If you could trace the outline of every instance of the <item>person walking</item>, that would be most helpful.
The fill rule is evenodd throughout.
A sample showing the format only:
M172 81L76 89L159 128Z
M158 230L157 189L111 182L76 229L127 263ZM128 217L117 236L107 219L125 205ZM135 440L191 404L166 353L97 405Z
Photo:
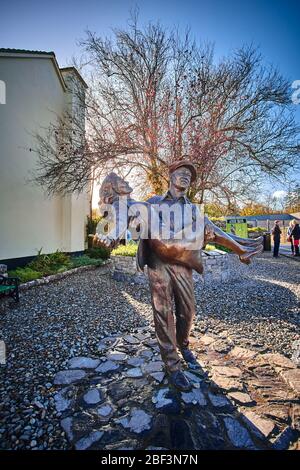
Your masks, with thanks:
M295 256L300 256L299 249L300 231L300 229L298 221L294 219L294 221L293 219L294 227L291 233L291 235L293 242L295 254Z
M273 257L277 258L279 253L280 239L281 233L282 233L280 228L279 225L280 221L278 220L276 220L274 224L273 228L271 232L273 237L274 246L273 251Z
M291 246L292 255L294 256L295 252L294 246L293 239L291 235L292 231L294 227L294 220L292 220L291 222L290 220L289 226L287 232L287 241L290 242Z

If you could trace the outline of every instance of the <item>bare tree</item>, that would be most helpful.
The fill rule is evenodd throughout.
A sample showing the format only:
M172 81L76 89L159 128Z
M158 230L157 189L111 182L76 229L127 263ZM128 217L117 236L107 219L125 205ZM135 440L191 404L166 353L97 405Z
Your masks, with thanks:
M296 184L291 188L289 190L287 194L284 202L285 204L285 209L290 212L300 212L300 183Z
M212 46L197 46L190 38L189 31L182 37L175 31L168 31L160 25L150 24L141 30L138 25L137 18L133 17L126 30L114 30L114 39L104 39L89 31L83 45L91 72L85 105L86 111L86 132L84 140L75 150L70 143L70 132L61 133L64 123L53 125L54 141L40 137L37 146L39 175L36 180L51 192L80 191L90 182L100 177L103 171L117 170L124 176L130 173L141 181L144 189L160 193L166 188L168 163L187 154L194 161L199 174L190 195L193 199L230 205L243 198L249 198L249 192L257 188L264 177L283 178L289 170L295 166L299 152L299 128L295 122L289 94L289 83L272 67L265 67L259 54L253 47L242 48L233 55L216 63ZM57 148L59 138L64 144Z

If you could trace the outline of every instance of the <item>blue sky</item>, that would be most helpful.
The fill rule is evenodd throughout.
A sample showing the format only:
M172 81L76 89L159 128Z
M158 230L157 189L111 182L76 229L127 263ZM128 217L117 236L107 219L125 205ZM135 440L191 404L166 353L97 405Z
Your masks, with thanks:
M183 0L134 0L68 0L60 1L13 0L0 3L0 46L54 51L61 66L67 65L71 56L78 53L77 40L85 36L85 32L88 28L101 34L109 34L112 27L125 25L131 8L137 5L140 11L140 17L143 22L160 20L163 24L171 27L175 24L184 30L185 26L189 25L197 40L215 41L216 53L221 56L236 47L252 42L260 46L266 61L277 65L290 80L300 79L299 51L300 47L300 0Z
M163 24L170 27L177 25L182 32L188 25L198 41L214 42L217 58L226 55L237 47L251 43L259 46L265 62L274 64L291 83L295 80L300 80L300 0L184 0L84 0L39 1L33 0L12 0L0 3L0 47L7 47L54 51L60 66L68 65L72 57L80 55L78 40L85 37L85 31L89 29L101 35L110 35L111 28L126 25L130 9L138 5L141 23L158 20ZM300 123L300 105L296 105L297 118Z

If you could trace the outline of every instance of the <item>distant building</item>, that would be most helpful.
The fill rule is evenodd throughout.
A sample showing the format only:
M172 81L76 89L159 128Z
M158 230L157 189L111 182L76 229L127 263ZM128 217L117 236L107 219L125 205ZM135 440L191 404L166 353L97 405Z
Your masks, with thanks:
M274 224L275 220L279 220L282 227L288 227L290 221L296 218L294 214L280 213L282 214L266 214L260 215L244 216L225 216L225 220L237 219L241 219L245 220L249 223L255 227L262 227L266 229L266 230L270 230Z
M300 221L300 212L298 212L290 214L294 217L293 218Z
M85 231L86 217L89 212L88 193L84 193L78 197L74 195L47 198L40 187L27 183L30 171L35 169L36 154L27 150L36 147L33 134L41 132L66 111L80 117L84 130L84 108L77 102L73 87L76 82L84 94L87 86L77 70L72 67L59 69L54 52L29 51L10 49L0 49L0 81L6 85L2 89L5 93L0 102L0 224L0 261L11 267L24 264L37 254L37 250L41 248L43 253L51 253L58 249L71 253L78 253L85 249Z

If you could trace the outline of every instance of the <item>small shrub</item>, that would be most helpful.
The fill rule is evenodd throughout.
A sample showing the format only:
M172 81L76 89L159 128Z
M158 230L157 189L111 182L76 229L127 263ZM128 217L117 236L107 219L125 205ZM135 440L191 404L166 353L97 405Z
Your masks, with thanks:
M19 278L21 283L23 283L31 281L43 277L43 275L41 272L34 270L29 267L25 266L27 267L19 268L21 267L14 269L16 270L9 271L8 275L13 277L17 277Z
M211 244L207 244L206 246L205 244L204 250L206 251L210 251L215 250L215 246Z
M212 251L216 249L217 249L224 252L230 253L231 251L231 250L227 248L217 244L207 244L204 249L206 251Z
M104 246L102 247L96 247L85 250L85 253L88 257L96 259L101 259L105 260L109 258L110 256L110 249Z
M89 249L92 248L93 241L93 237L90 235L95 235L97 226L99 222L101 219L101 217L92 217L88 216L87 219L86 230L86 234L88 243L88 247Z
M101 219L101 217L100 216L96 217L92 217L92 219L89 215L87 218L86 230L87 236L90 234L94 234L96 233L96 229L98 224Z
M127 256L132 257L136 256L137 251L138 247L138 244L132 241L131 241L126 245L120 245L111 252L112 255Z
M64 253L58 250L56 252L49 254L42 254L40 249L36 258L27 265L27 266L33 270L40 272L45 276L49 275L54 274L62 271L57 271L63 267L65 268L64 271L70 267L70 257Z

